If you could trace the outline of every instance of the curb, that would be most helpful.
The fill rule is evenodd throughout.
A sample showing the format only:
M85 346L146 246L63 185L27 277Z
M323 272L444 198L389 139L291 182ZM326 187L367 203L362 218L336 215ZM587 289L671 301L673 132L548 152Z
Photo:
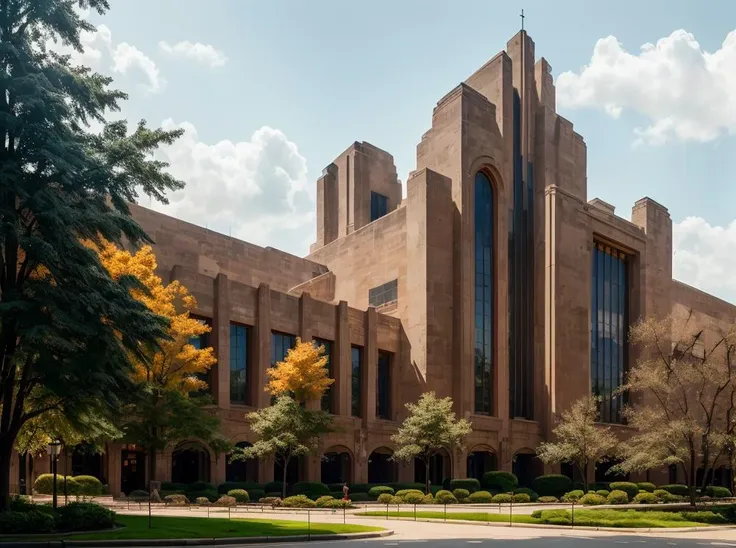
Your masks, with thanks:
M341 540L361 540L386 537L395 534L392 530L371 532L334 534L326 535L311 535L255 537L206 538L196 539L150 539L106 540L59 540L24 542L3 542L0 538L0 546L11 546L15 548L46 548L119 547L154 547L177 546L214 546L221 545L277 543Z

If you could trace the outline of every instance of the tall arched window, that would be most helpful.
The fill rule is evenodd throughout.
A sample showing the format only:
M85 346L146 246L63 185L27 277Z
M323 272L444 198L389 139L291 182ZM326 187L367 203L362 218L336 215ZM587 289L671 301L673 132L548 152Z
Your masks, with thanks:
M492 414L492 363L493 349L492 345L493 321L493 232L494 216L493 189L490 179L483 172L478 172L475 177L474 199L475 205L475 313L475 354L474 358L475 394L475 413Z

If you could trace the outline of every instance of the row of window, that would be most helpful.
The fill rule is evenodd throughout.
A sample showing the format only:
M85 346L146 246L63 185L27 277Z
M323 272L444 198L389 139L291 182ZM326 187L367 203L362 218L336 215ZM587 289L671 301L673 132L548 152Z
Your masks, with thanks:
M251 327L231 322L230 327L230 402L237 404L251 404L249 377L251 361ZM391 419L391 369L392 353L379 350L376 379L376 418ZM361 417L363 362L363 347L352 345L351 350L351 412L353 416ZM295 346L297 338L293 335L274 331L271 336L271 366L285 359L289 350ZM326 368L329 377L334 378L332 363L333 342L325 339L314 339L314 345L324 347L324 354L327 358ZM333 384L323 395L321 406L324 411L333 412L334 408L333 404L334 398ZM196 348L203 348L210 346L208 337L204 335L190 341ZM203 379L209 381L208 377Z
M379 286L369 289L369 305L372 306L377 307L390 302L398 300L398 280L394 279Z

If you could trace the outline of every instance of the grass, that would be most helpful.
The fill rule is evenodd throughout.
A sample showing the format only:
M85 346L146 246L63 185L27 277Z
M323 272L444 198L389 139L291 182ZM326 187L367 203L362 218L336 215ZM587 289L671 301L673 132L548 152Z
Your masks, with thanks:
M680 512L645 511L631 510L576 510L574 514L574 525L579 526L624 528L656 528L697 527L708 526L708 523L691 521L685 519ZM442 512L417 511L416 515L417 519L443 519L487 522L509 523L509 515L505 514L478 512L453 512L446 515ZM528 524L544 524L566 526L571 526L571 515L570 510L549 510L542 512L541 517L520 514L512 516L513 523ZM414 519L414 512L394 512L389 512L388 517ZM367 512L359 515L381 517L386 517L386 511L382 512Z
M298 521L265 520L179 517L153 517L153 529L148 529L148 516L117 515L115 520L125 528L108 532L87 534L30 536L7 538L0 537L0 542L24 540L55 540L67 538L77 540L177 539L196 538L265 537L304 535L308 533L307 522ZM310 529L311 535L317 535L382 531L384 528L355 525L312 523Z

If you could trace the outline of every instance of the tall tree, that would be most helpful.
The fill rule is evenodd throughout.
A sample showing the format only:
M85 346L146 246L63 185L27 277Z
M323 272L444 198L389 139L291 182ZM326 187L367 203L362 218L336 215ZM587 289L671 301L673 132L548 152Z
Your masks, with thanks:
M165 285L156 272L157 264L152 248L146 245L133 254L106 241L98 250L102 263L114 280L127 276L133 276L141 282L143 289L132 291L133 296L153 312L169 320L168 337L160 342L158 347L142 359L131 356L134 367L132 379L136 386L130 404L126 406L122 426L126 440L146 447L149 463L149 479L155 480L156 452L187 438L197 438L207 442L219 439L219 419L204 408L212 400L203 393L209 387L205 380L207 373L216 360L212 347L199 348L191 343L211 331L211 327L190 315L197 307L196 299L178 280Z
M588 396L575 401L570 409L563 412L558 424L553 431L556 441L552 442L542 442L537 449L537 457L543 462L550 464L568 463L574 465L581 474L586 492L588 488L587 476L590 465L596 463L599 459L611 456L611 452L617 447L618 440L609 428L596 424L599 417L599 398Z
M327 389L334 383L334 379L329 378L326 366L328 359L324 354L324 346L316 346L309 342L303 342L297 338L295 347L289 350L285 359L266 371L270 380L265 389L275 395L290 394L299 404L311 400L319 400Z
M736 331L732 325L724 329L714 325L698 325L691 310L674 312L664 319L648 318L637 323L631 330L631 341L641 348L641 356L630 370L624 389L637 396L633 404L623 411L629 425L640 431L619 447L623 461L616 467L625 472L641 471L671 465L679 466L689 487L691 502L695 503L696 487L706 487L716 465L728 457L729 443L729 427L733 432L734 388L736 381ZM697 479L698 464L704 471L699 486Z
M462 447L462 441L472 430L471 423L465 419L457 420L454 411L452 411L453 403L451 398L437 398L434 392L429 392L422 395L416 404L412 403L405 404L409 414L397 431L391 438L398 447L394 454L393 459L408 461L416 458L423 462L426 474L425 485L426 493L430 493L430 469L432 457L444 449L451 452L454 447Z
M83 244L84 240L120 242L124 237L134 245L149 238L131 218L127 203L136 199L136 189L164 202L166 190L183 188L183 184L164 172L166 165L151 158L158 145L172 143L180 133L148 129L142 121L130 135L125 121L105 124L105 113L118 108L126 94L110 88L111 79L74 65L69 56L61 56L47 49L50 40L81 51L80 33L95 28L81 18L74 8L91 8L104 15L108 8L107 0L0 0L0 60L1 66L0 133L0 509L8 509L10 458L16 436L27 421L61 407L70 421L89 412L93 404L105 411L119 403L118 395L129 392L131 354L144 361L147 351L167 336L166 322L129 294L140 282L128 276L114 282L103 267L96 253ZM106 125L98 135L87 131L90 120Z

